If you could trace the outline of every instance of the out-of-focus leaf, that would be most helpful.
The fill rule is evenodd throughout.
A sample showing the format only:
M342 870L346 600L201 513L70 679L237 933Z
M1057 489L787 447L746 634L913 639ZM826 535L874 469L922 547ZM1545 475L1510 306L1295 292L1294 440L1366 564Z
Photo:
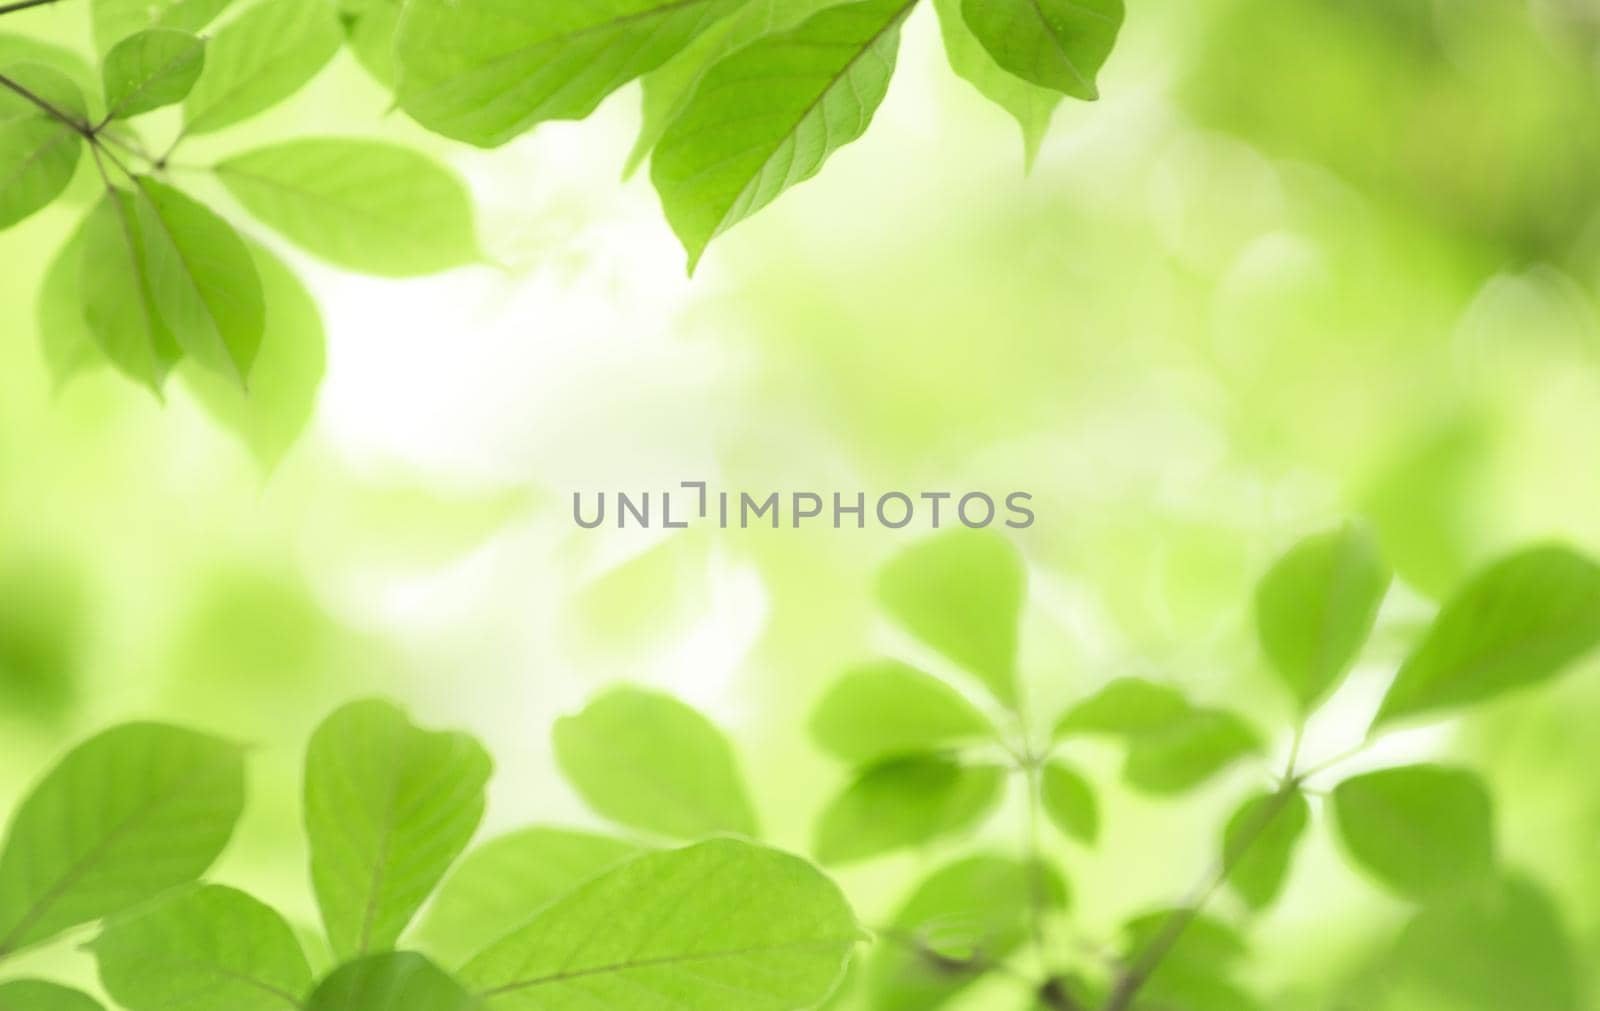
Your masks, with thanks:
M481 1011L482 1003L449 975L419 954L402 952L366 956L340 967L318 986L305 1006L307 1011Z
M490 761L479 744L466 734L421 731L395 706L376 700L353 703L335 712L313 733L306 759L306 816L315 891L335 953L343 959L390 948L471 838L483 814Z
M1078 772L1059 762L1051 762L1043 767L1040 774L1040 798L1044 811L1050 819L1064 834L1085 844L1093 844L1097 839L1099 828L1098 804L1092 787Z
M243 892L213 884L180 894L111 924L91 945L106 991L129 1011L280 1011L297 1005L311 987L312 972L290 927L277 912Z
M413 0L405 9L396 41L400 106L423 126L445 136L486 147L501 145L544 120L587 118L606 96L640 75L656 68L738 5L735 0L553 0L531 5L512 0Z
M319 73L343 45L343 33L332 6L327 0L263 0L220 29L211 43L204 70L184 103L185 134L211 133L259 114L290 97Z
M533 827L498 838L468 853L441 887L418 929L430 950L453 963L464 960L527 921L539 908L640 852L638 846L606 836L565 829Z
M829 156L864 133L889 86L898 50L900 27L916 0L866 0L825 9L791 31L762 38L722 60L705 74L689 103L661 136L652 160L652 178L669 221L687 251L691 272L711 240L770 203L788 188L815 175Z
M1016 663L1019 621L1027 577L1018 551L1006 538L988 531L958 530L920 542L891 560L879 578L879 595L885 609L919 639L979 677L1002 702L1013 705L1017 702Z
M962 0L961 10L967 26L999 66L1027 82L1085 100L1098 98L1097 75L1112 51L1124 16L1123 0Z
M484 996L486 1011L543 1011L586 1003L619 1011L663 1011L691 1007L699 1011L784 1011L817 1006L835 986L862 931L838 887L806 860L734 839L716 839L678 850L647 854L615 868L540 910L531 921L478 956L461 973L464 983Z
M83 134L35 102L8 87L0 86L0 229L9 228L51 203L71 182L83 150ZM65 73L45 64L27 62L0 64L0 74L38 97L44 104L81 127L86 126L86 102L80 89Z
M1256 595L1257 631L1267 657L1304 712L1316 706L1346 674L1370 634L1391 576L1371 535L1361 527L1349 526L1300 541L1272 566L1260 582Z
M1403 664L1376 717L1375 726L1480 701L1552 678L1600 644L1600 566L1563 546L1544 546L1521 551L1488 567L1448 600L1419 646Z
M967 766L937 755L892 759L863 771L825 810L818 825L815 852L823 863L840 864L871 858L897 849L919 845L972 828L988 814L1000 797L1005 776L997 767Z
M432 273L474 261L478 256L470 199L462 182L446 168L410 149L376 141L325 138L292 140L233 156L215 166L218 177L251 214L311 252L341 267L382 276L403 277Z
M1230 819L1224 831L1222 849L1228 884L1254 910L1268 907L1280 894L1290 869L1294 851L1309 822L1310 810L1304 795L1296 790L1259 795L1246 801Z
M128 118L182 101L193 87L205 64L205 41L189 33L173 29L152 28L119 42L107 55L102 68L108 118Z
M183 354L158 312L151 287L150 254L170 254L170 244L147 245L143 239L143 217L136 209L136 198L124 190L106 194L87 217L81 230L79 281L85 322L104 356L122 372L158 392L171 368Z
M812 736L823 749L844 761L866 765L884 758L933 751L990 736L994 733L985 717L953 689L932 676L895 661L885 660L852 669L833 685L816 708L811 721Z
M553 729L554 748L562 772L594 811L620 824L674 838L690 839L723 832L756 836L757 822L730 745L723 733L699 712L669 696L636 688L619 688L598 697L579 714L558 720Z
M100 52L106 52L125 39L144 29L157 27L195 33L206 26L228 6L231 0L92 0L91 11L95 41Z
M1479 777L1468 770L1432 765L1412 765L1363 774L1341 782L1332 793L1332 805L1340 835L1351 858L1386 886L1407 897L1424 899L1488 877L1494 868L1495 852L1490 795Z
M152 723L136 723L110 729L72 750L23 801L12 821L0 864L0 957L48 939L69 928L128 910L173 888L194 881L210 867L229 840L244 805L244 771L241 751L231 743L188 730Z
M46 717L58 717L79 698L85 640L88 634L87 600L83 581L71 560L51 554L34 555L28 552L12 557L0 557L0 705L17 712Z
M1149 1009L1181 1008L1185 1011L1256 1011L1262 1007L1233 977L1248 950L1243 939L1230 926L1213 917L1202 914L1194 916L1154 969L1140 991L1141 1001L1134 1006ZM1133 962L1163 935L1175 915L1189 915L1180 910L1162 910L1138 916L1124 925L1124 962Z
M1061 92L1033 84L1011 73L998 64L968 26L962 13L962 0L935 0L946 54L952 70L1016 119L1022 131L1026 166L1031 167L1037 156L1055 110L1062 100Z
M349 46L358 60L379 83L392 90L397 85L398 73L395 54L395 45L403 4L398 0L375 0L364 4L356 11L346 11L344 20Z
M1192 715L1170 729L1129 739L1124 775L1129 785L1157 794L1179 792L1197 786L1242 758L1259 750L1261 742L1253 729L1237 716L1221 710L1196 709Z
M0 984L0 1011L103 1011L102 1005L82 992L52 983L35 980L18 980Z
M1056 729L1057 737L1064 737L1081 734L1137 735L1167 730L1181 723L1191 715L1193 708L1181 692L1167 686L1135 678L1121 678L1107 684L1093 696L1078 704L1063 717Z
M55 385L58 390L77 375L100 364L104 359L85 317L81 278L81 267L87 222L86 218L62 247L47 269L40 287L36 315L42 354Z
M27 35L0 31L0 68L20 64L41 64L66 76L76 85L78 92L90 100L90 112L95 113L94 92L101 81L94 68L75 50Z

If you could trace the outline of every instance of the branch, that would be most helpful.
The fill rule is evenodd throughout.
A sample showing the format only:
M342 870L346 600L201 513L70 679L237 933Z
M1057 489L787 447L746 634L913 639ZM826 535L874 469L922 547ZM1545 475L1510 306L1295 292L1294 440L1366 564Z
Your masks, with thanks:
M0 15L7 14L59 2L59 0L17 0L19 1L0 5Z
M94 138L94 133L87 124L75 119L29 89L7 76L0 74L0 85L10 90L92 142ZM40 2L54 2L54 0L40 0Z

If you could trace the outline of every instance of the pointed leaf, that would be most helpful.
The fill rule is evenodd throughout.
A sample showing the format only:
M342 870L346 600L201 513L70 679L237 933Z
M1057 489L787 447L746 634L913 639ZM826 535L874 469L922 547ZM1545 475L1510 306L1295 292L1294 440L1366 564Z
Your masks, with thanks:
M490 761L478 742L463 734L425 732L414 727L400 710L382 701L363 701L346 706L329 717L312 736L306 762L306 816L315 891L335 953L342 958L389 949L469 841L483 814Z
M967 25L999 66L1027 82L1085 100L1098 98L1096 77L1113 49L1124 15L1123 0L962 0L962 11Z
M366 140L302 139L253 150L221 162L215 170L220 180L251 214L311 252L348 269L385 276L400 277L434 273L478 258L470 199L462 182L444 167L417 152L391 144Z
M1044 766L1040 775L1040 799L1046 815L1064 834L1087 845L1092 845L1098 836L1099 824L1098 805L1091 784L1073 769L1057 761Z
M231 0L92 0L91 6L94 34L98 51L104 53L125 39L144 29L158 27L196 33L217 17L229 4Z
M72 750L17 808L0 861L0 956L53 937L66 929L119 913L196 879L211 866L230 838L244 804L244 768L240 749L216 738L171 726L138 722L110 729Z
M189 33L172 29L154 28L127 38L112 48L102 65L108 118L128 118L182 101L189 93L200 75L205 62L205 42Z
M291 928L277 912L243 892L213 884L170 897L127 918L113 922L90 946L98 961L100 977L108 993L128 1011L275 1011L295 1008L312 985L312 972Z
M0 984L0 1011L105 1011L99 1003L84 993L52 983L34 980L19 980Z
M464 983L484 996L486 1011L551 1011L583 1005L626 1011L778 1011L815 1007L834 987L861 932L840 890L813 866L794 856L732 839L716 839L678 850L643 855L606 873L542 909L531 922L479 955L461 973Z
M900 27L917 0L868 0L825 9L793 30L759 40L733 53L706 73L688 104L661 137L652 161L652 177L669 221L687 251L691 273L710 241L777 198L784 190L815 175L830 155L864 133L888 89L898 51Z
M1016 119L1023 135L1025 162L1030 167L1036 158L1054 113L1063 98L1058 91L1037 86L1012 74L998 64L968 27L961 11L962 0L935 0L946 54L952 70Z
M1423 899L1489 876L1495 861L1491 803L1487 790L1477 775L1466 770L1432 765L1413 765L1364 774L1340 783L1331 797L1340 835L1351 857L1384 884L1402 895Z
M730 745L722 732L699 712L669 696L636 688L620 688L600 696L579 714L558 720L552 730L556 757L564 775L596 813L626 826L674 838L690 839L723 832L756 836L757 823Z
M323 0L263 0L223 27L211 42L205 68L184 104L185 134L210 133L254 116L287 99L317 75L343 44L343 33L331 4Z
M1272 904L1280 893L1288 874L1294 850L1309 821L1309 806L1301 791L1293 791L1260 795L1246 801L1229 820L1224 832L1223 859L1229 885L1250 908L1261 909Z
M1094 695L1069 711L1057 725L1056 736L1061 737L1083 734L1134 735L1166 730L1180 724L1192 714L1193 707L1181 692L1167 686L1135 678L1122 678L1110 682Z
M847 673L829 690L813 714L810 731L821 748L844 761L866 765L884 758L925 752L993 736L989 721L956 691L934 677L890 659L859 667Z
M40 288L36 314L41 348L45 361L55 385L58 389L78 374L101 363L104 359L85 317L81 272L86 230L84 221L63 246L47 269Z
M37 104L10 89L0 85L0 229L9 228L51 203L71 182L83 149L83 135ZM38 62L9 63L0 68L0 73L40 98L47 106L81 126L87 118L83 94L66 74Z
M1562 546L1545 546L1525 550L1492 565L1472 579L1444 605L1421 644L1403 664L1374 721L1379 725L1480 701L1554 677L1600 644L1600 565Z
M170 244L147 245L143 238L144 216L138 213L135 196L120 189L103 197L84 222L81 233L79 274L84 320L100 349L117 369L157 391L182 352L158 312L153 293L148 255L172 255Z
M952 760L933 755L891 760L865 770L823 813L817 832L815 850L822 863L839 864L869 859L897 849L920 845L970 829L983 820L998 802L1004 781L1001 770L991 767L965 767Z
M320 984L305 1006L306 1011L480 1011L482 1004L455 980L424 957L413 953L386 953L362 958L339 968Z

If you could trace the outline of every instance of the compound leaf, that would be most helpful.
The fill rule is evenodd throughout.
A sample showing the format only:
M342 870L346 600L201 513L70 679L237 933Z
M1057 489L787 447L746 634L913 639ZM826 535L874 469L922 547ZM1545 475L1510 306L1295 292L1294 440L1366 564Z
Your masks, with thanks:
M306 821L311 850L313 884L332 946L341 959L390 948L473 835L483 813L490 760L476 740L460 733L426 732L413 726L401 711L386 702L371 700L350 704L331 715L313 734L306 759Z
M723 832L752 836L758 834L756 818L737 767L732 747L719 729L698 711L667 695L635 688L617 688L595 699L581 713L558 720L552 730L556 758L564 775L594 811L620 824L673 838L690 839Z
M114 727L73 749L17 808L0 862L0 956L53 937L66 929L119 913L196 879L211 866L230 838L244 806L244 768L240 749L225 741L188 730L149 722Z
M824 811L817 832L815 848L819 860L832 865L872 858L897 849L919 845L972 828L990 812L1000 797L1004 779L1002 771L994 767L966 766L939 755L893 759L863 771Z
M1422 900L1490 875L1495 861L1491 803L1487 789L1478 776L1470 771L1433 765L1412 765L1363 774L1338 784L1331 797L1340 835L1351 857L1386 886L1405 896Z
M1058 91L1037 86L1012 74L998 64L968 27L961 11L961 0L935 0L946 54L952 70L1016 119L1023 135L1025 164L1031 167L1036 158L1054 113L1063 98Z
M847 762L867 764L889 757L925 752L991 736L993 732L986 718L956 691L934 677L893 660L884 660L852 669L831 687L816 709L811 720L811 735L824 750Z
M205 63L205 41L189 33L173 29L152 28L127 38L112 48L105 58L102 69L108 118L129 118L184 100L199 78Z
M1093 844L1098 836L1099 826L1098 804L1093 789L1087 780L1073 769L1059 762L1051 762L1041 769L1039 786L1041 803L1047 816L1064 834L1085 844Z
M1261 909L1270 905L1280 893L1287 877L1294 851L1309 822L1309 804L1301 792L1297 789L1286 792L1257 795L1243 803L1228 822L1223 836L1223 862L1227 870L1227 882L1250 908Z
M223 27L212 40L205 68L184 103L185 134L211 133L258 114L287 99L316 76L336 54L343 43L343 32L332 5L324 0L263 0Z
M401 952L368 956L341 966L319 985L305 1006L306 1011L480 1011L482 1004L449 975L420 954Z
M105 1011L99 1003L82 992L52 983L35 980L18 980L0 984L0 1011Z
M772 849L726 838L639 857L607 872L543 908L525 925L472 960L461 973L464 983L483 996L487 1011L550 1011L585 1004L622 1011L786 1011L817 1006L836 985L861 931L839 888L807 861Z
M0 229L9 228L51 203L71 182L83 149L83 136L76 128L22 95L0 85ZM4 65L0 72L33 94L57 113L83 127L87 118L84 94L67 75L48 65L31 62Z
M1096 77L1113 49L1124 15L1123 0L962 0L962 13L969 28L999 66L1027 82L1087 101L1098 97Z

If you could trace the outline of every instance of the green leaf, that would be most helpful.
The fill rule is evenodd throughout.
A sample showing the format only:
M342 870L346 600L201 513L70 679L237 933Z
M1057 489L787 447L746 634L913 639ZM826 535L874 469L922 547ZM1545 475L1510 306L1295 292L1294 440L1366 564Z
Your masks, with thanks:
M826 694L813 714L810 727L814 739L827 752L850 763L867 764L891 757L936 750L994 736L986 718L953 689L932 676L892 660L882 660L848 671Z
M99 76L87 61L73 49L16 33L0 32L0 67L10 67L20 64L40 64L59 72L72 81L78 93L92 99L99 82Z
M171 254L169 245L148 246L143 238L144 216L138 213L134 195L118 189L106 195L89 214L81 228L79 279L85 323L100 349L116 368L158 392L182 352L156 308L152 290L149 254Z
M732 748L719 729L696 710L668 696L635 688L617 688L593 700L583 712L557 721L552 731L556 758L564 775L595 812L622 825L685 840L725 832L755 837L758 832L756 818L738 770Z
M104 1011L99 1003L84 993L48 982L33 980L19 980L0 984L0 1011Z
M90 946L98 962L101 980L107 992L127 1011L282 1011L296 1007L312 985L311 969L291 928L277 912L243 892L212 884L170 897L125 919L113 922Z
M182 101L194 86L205 64L205 41L191 34L172 29L155 28L144 31L120 42L107 54L102 68L108 118L128 118Z
M1001 702L1014 706L1017 701L1016 662L1018 631L1026 574L1018 551L1004 537L985 531L961 530L936 536L911 547L889 562L879 578L879 597L885 609L920 640L979 677Z
M1064 834L1085 844L1092 845L1097 839L1099 827L1098 805L1091 785L1076 771L1059 762L1052 762L1042 767L1039 786L1041 802L1046 815Z
M1030 168L1036 158L1054 113L1063 98L1059 92L1032 84L1008 72L998 64L968 27L961 11L961 0L935 0L946 54L952 70L1016 119L1023 135L1025 163Z
M1488 567L1446 602L1420 645L1403 664L1376 717L1375 726L1480 701L1550 679L1600 644L1600 566L1563 546L1541 546L1519 552Z
M479 1011L483 1004L455 980L424 957L414 953L385 953L362 958L340 967L319 985L305 1006L306 1011Z
M868 0L825 9L793 30L763 38L730 55L706 73L687 105L661 137L652 160L652 178L670 223L686 249L691 273L710 241L762 208L790 187L815 175L832 153L863 134L886 93L897 55L901 25L917 0Z
M0 86L0 229L9 228L53 202L71 182L83 149L83 135L37 104L6 87ZM82 125L87 117L83 95L75 83L62 72L40 63L19 63L0 66L0 73L33 93L54 110Z
M412 0L406 6L395 43L399 74L398 100L401 107L424 127L449 137L485 147L501 145L543 121L587 118L607 95L667 60L736 6L739 0L548 0L534 5L514 0Z
M644 855L602 875L543 908L526 925L476 957L461 973L464 983L484 997L487 1011L551 1011L585 1005L620 1011L786 1011L817 1006L834 987L861 932L839 888L806 860L734 839L716 839L681 849Z
M42 353L55 385L58 390L77 375L101 362L103 358L85 317L81 272L86 229L85 220L62 247L47 269L40 287L36 313Z
M962 859L940 868L922 882L889 921L894 936L875 947L865 975L873 1011L928 1011L942 1005L1018 949L1028 937L1029 910L1036 900L1047 911L1063 911L1070 901L1065 881L1051 868L999 856L981 855Z
M533 827L493 840L468 854L441 887L419 929L419 935L429 942L430 949L454 963L470 956L527 921L536 909L641 852L637 846L605 836L565 829Z
M962 13L969 28L999 66L1027 82L1085 100L1098 98L1097 75L1112 51L1124 16L1123 0L962 0Z
M184 382L210 415L240 438L264 468L271 470L299 437L311 419L326 363L325 334L316 303L304 286L284 264L258 244L248 244L268 310L261 345L251 369L247 391L207 369L185 365L179 369Z
M94 737L69 753L24 800L14 815L0 863L0 956L51 938L64 930L124 911L196 879L210 867L229 840L244 805L244 766L238 747L213 737L161 724L141 723L119 726Z
M215 19L229 4L230 0L92 0L91 7L94 35L98 51L104 53L125 39L144 29L157 27L195 33Z
M1248 800L1231 817L1224 831L1222 851L1228 883L1246 904L1254 909L1262 909L1272 904L1281 892L1291 864L1294 850L1307 826L1310 814L1308 802L1298 789L1262 794Z
M396 41L403 5L399 0L375 0L356 12L346 11L344 20L348 44L357 59L379 83L392 91L399 80L395 52Z
M1170 729L1138 736L1129 741L1123 776L1130 785L1150 793L1163 794L1180 792L1199 785L1240 759L1259 750L1261 742L1254 730L1237 716L1221 710L1196 709L1192 715Z
M254 116L287 99L316 76L337 53L343 42L343 32L333 8L326 0L263 0L223 27L212 41L204 70L184 104L185 135L210 133Z
M463 184L454 174L418 152L390 144L366 140L302 139L260 148L229 158L216 166L217 176L250 213L312 253L351 270L391 277L422 276L478 259L471 202Z
M1257 630L1265 653L1305 713L1326 697L1347 673L1370 634L1390 580L1390 572L1382 560L1376 540L1362 527L1349 526L1302 540L1273 565L1259 584L1256 595Z
M1069 711L1057 725L1056 736L1061 737L1083 734L1135 735L1163 731L1179 725L1193 713L1193 707L1181 692L1167 686L1135 678L1122 678L1110 682L1094 695Z
M1405 896L1423 899L1489 876L1494 864L1494 844L1490 795L1478 776L1470 771L1433 765L1411 765L1364 774L1339 783L1331 797L1340 835L1351 857L1386 886Z
M307 753L305 800L313 883L334 952L342 959L390 948L469 841L482 817L491 762L479 744L466 734L419 731L395 706L376 700L353 703L332 714L314 733Z
M999 800L1004 780L1003 772L995 767L963 766L953 760L937 756L920 756L891 760L865 770L823 813L817 832L815 850L819 859L828 865L855 862L898 849L923 844L968 830L983 820Z
M1248 950L1243 939L1231 927L1212 916L1196 914L1156 966L1140 992L1144 1000L1136 1007L1151 1009L1181 1008L1185 1011L1256 1011L1262 1006L1232 979ZM1176 915L1191 915L1183 910L1159 910L1136 917L1124 925L1123 962L1131 963L1158 941Z

